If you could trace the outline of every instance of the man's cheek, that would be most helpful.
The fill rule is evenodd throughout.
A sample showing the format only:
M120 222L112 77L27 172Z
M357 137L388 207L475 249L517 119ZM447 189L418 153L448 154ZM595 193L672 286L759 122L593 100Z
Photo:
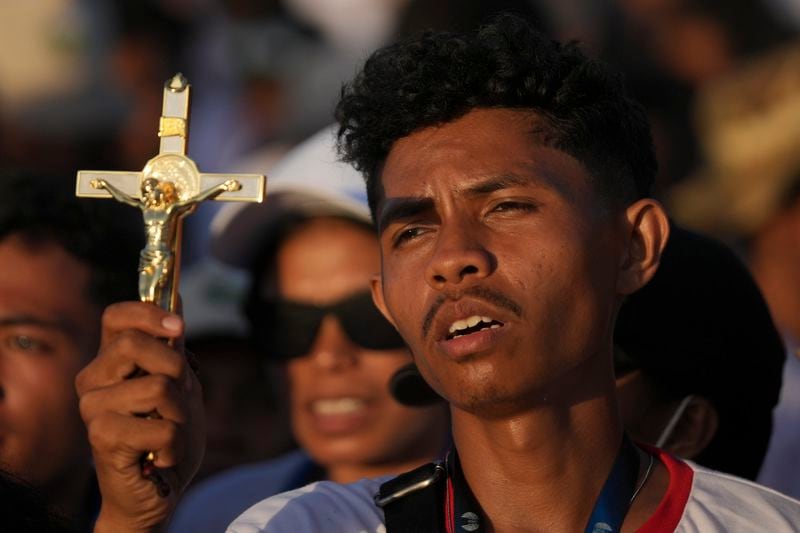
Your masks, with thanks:
M398 327L402 336L410 346L418 346L425 342L421 337L421 328L417 317L423 316L418 308L409 306L408 303L413 303L414 298L406 298L406 305L400 312L402 318L398 323Z

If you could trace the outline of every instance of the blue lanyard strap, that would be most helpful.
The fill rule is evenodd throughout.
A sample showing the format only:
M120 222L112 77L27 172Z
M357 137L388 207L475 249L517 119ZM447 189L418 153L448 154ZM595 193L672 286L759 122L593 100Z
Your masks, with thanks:
M587 533L604 533L619 532L630 505L636 489L639 467L639 457L635 447L627 436L625 436L612 469L596 502L585 531Z
M636 489L639 467L639 455L635 447L628 437L624 435L616 460L596 502L585 530L586 533L619 533ZM451 506L447 510L445 520L448 520L454 531L467 531L473 533L480 533L485 531L479 506L468 486L461 470L456 450L453 448L448 454L446 461L448 475L452 488L452 500L448 499Z

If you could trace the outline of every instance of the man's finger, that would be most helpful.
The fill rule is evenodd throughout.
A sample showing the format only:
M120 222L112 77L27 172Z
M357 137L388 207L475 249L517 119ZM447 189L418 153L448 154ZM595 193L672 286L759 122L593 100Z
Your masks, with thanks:
M97 468L110 468L120 472L133 468L139 469L141 457L152 450L156 457L154 464L161 469L176 466L183 456L185 444L180 426L169 420L130 417L116 413L106 413L93 419L87 423L88 436L96 458L103 460L97 464Z
M80 396L89 390L106 387L131 377L138 370L151 374L163 374L182 383L187 383L190 370L184 356L157 339L143 332L134 330L127 330L117 334L114 338L102 346L97 358L79 373L76 379L76 388Z
M181 424L186 422L188 408L184 397L179 389L180 385L175 381L162 374L153 374L130 379L107 387L90 390L80 397L80 411L84 420L88 422L107 412L111 412L123 415L138 415L155 412L163 418Z
M177 315L168 312L150 303L138 302L120 302L110 305L105 309L102 319L102 326L103 330L101 344L108 342L117 334L126 330L135 329L149 334L154 337L167 338L178 338L183 334L184 326L183 320Z

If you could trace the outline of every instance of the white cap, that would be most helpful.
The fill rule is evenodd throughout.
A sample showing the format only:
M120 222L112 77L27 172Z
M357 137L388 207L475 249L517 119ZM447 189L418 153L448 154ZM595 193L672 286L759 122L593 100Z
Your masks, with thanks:
M211 224L211 253L220 260L230 265L242 268L250 267L272 232L280 226L279 222L292 214L310 217L335 216L350 218L369 225L371 219L367 200L365 183L361 174L348 164L339 161L336 149L335 125L331 125L295 147L280 160L267 178L267 196L262 204L228 204L216 215Z

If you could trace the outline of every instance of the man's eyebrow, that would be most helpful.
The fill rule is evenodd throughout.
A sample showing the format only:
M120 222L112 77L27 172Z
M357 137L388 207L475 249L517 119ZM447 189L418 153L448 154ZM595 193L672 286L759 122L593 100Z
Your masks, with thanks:
M51 329L56 329L67 333L71 332L73 328L69 324L64 321L56 320L50 320L30 315L10 315L12 316L0 317L0 327L27 326L33 326Z
M380 234L385 230L387 226L398 220L408 218L430 210L434 209L434 201L430 198L424 198L406 197L404 198L390 198L383 201L378 218L378 233Z
M510 173L485 178L477 182L466 185L461 191L468 196L475 196L487 194L508 188L522 186L529 186L533 184L537 184L537 180Z

